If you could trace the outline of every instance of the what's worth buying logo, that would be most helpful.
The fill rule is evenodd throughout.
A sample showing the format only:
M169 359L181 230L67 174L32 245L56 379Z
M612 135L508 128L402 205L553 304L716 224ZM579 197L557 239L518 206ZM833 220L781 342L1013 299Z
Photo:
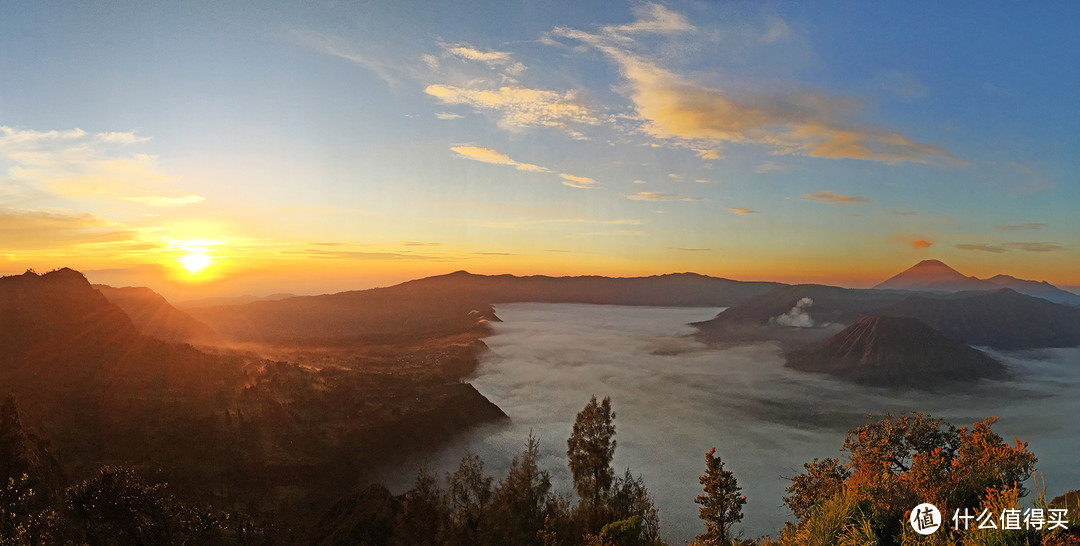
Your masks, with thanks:
M1004 509L999 515L988 509L973 512L966 508L962 512L958 508L952 517L955 529L964 531L975 528L979 529L1012 530L1039 530L1068 529L1067 509L1050 508ZM942 525L942 514L934 504L922 503L914 508L909 517L909 522L913 530L922 535L929 535L937 531Z
M941 513L935 505L928 503L924 503L915 507L909 518L909 523L916 532L922 535L929 535L935 532L940 528L942 521Z

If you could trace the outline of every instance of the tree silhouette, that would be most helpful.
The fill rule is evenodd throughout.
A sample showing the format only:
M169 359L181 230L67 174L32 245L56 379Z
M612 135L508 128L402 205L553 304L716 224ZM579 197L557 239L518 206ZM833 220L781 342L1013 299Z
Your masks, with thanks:
M575 489L582 500L596 507L601 506L614 480L614 471L611 465L616 444L614 423L615 413L611 410L610 397L606 397L599 404L594 395L582 411L578 413L568 443L568 464L571 471Z
M704 493L696 497L695 503L700 505L699 516L705 523L706 532L695 537L702 543L710 545L726 544L731 542L731 526L743 519L742 508L746 501L734 476L730 471L724 470L724 463L715 453L714 447L706 455L706 472L699 479Z

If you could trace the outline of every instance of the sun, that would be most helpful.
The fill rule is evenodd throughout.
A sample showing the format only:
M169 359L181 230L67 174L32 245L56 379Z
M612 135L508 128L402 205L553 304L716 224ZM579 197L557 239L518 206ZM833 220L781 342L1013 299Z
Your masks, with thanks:
M178 260L181 266L188 271L189 274L193 275L201 271L210 265L214 259L202 248L189 248L186 254L179 256Z

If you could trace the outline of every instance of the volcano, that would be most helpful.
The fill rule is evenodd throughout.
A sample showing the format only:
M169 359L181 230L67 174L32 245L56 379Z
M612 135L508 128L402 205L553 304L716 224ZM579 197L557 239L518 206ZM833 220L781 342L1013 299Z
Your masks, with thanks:
M980 379L996 379L1006 376L1006 369L1004 365L978 350L946 337L921 321L913 318L882 316L868 316L860 319L815 348L793 352L788 355L787 366L797 370L829 374L854 382L878 386L928 388L966 383Z

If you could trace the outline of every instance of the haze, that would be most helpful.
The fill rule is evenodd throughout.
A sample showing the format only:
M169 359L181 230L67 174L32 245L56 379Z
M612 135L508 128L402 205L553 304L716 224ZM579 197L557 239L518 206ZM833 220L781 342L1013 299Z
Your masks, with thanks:
M502 476L509 467L510 457L520 451L530 431L539 437L544 458L540 466L552 472L558 490L573 493L565 465L566 442L575 416L591 395L610 396L617 416L615 468L621 473L627 467L643 477L660 510L661 523L667 540L676 545L702 531L693 499L701 491L696 478L704 471L703 454L713 446L737 478L748 500L741 528L748 539L779 531L792 515L781 503L788 478L803 470L801 465L817 457L838 457L847 430L865 423L865 415L922 411L966 427L988 415L1000 416L995 430L1005 438L1021 437L1038 457L1037 476L1045 477L1050 498L1080 481L1074 458L1080 447L1074 420L1080 409L1075 393L1080 386L1080 349L1057 349L1024 354L991 353L1011 366L1016 376L1012 381L982 382L948 394L864 387L786 368L774 344L711 349L685 336L694 330L685 323L712 318L718 309L657 308L560 304L515 304L498 306L497 313L504 322L494 324L495 334L485 340L492 350L470 381L514 420L511 426L482 428L433 457L406 464L407 473L426 463L442 472L452 470L469 450L483 456L488 474ZM393 486L401 490L411 486L412 476L398 476Z

